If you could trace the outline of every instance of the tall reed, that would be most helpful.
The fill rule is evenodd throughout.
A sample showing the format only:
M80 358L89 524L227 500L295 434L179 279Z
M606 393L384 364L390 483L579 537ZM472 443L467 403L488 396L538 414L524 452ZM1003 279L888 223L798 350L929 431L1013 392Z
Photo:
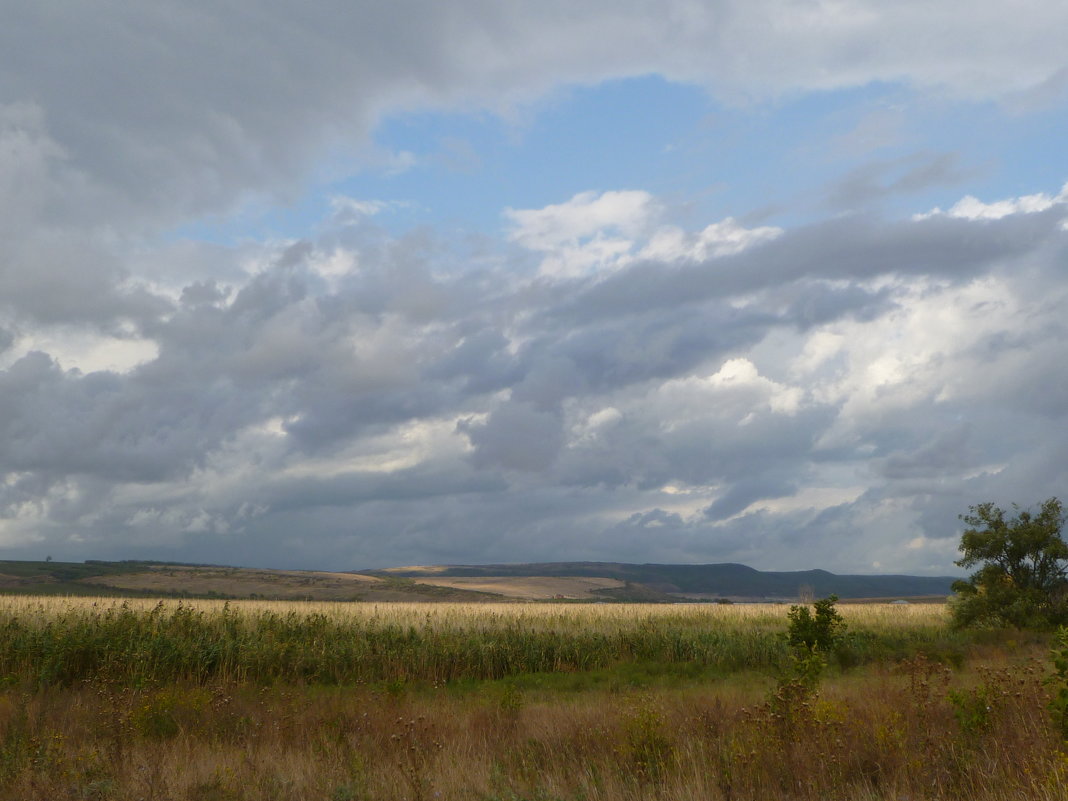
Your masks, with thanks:
M348 684L400 679L445 682L461 679L492 679L526 673L586 671L625 662L686 663L721 672L769 668L783 661L785 613L783 606L694 606L386 604L374 605L332 604L92 601L78 598L31 602L9 598L0 603L0 680L46 686L71 684L88 679L117 681L134 685L165 681L204 683L216 681L293 682ZM867 606L845 610L853 631L844 658L857 664L891 654L962 647L959 634L949 631L941 608L890 609Z

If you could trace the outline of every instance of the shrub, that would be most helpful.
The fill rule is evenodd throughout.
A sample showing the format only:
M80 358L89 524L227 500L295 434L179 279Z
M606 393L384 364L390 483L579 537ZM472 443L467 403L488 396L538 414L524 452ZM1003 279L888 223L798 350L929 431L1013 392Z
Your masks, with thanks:
M624 745L622 752L625 772L644 782L659 782L663 780L670 767L675 754L675 745L668 731L663 713L655 705L650 697L641 697L629 712L624 725Z
M1054 671L1049 680L1052 691L1052 697L1049 703L1049 709L1054 723L1062 739L1068 742L1068 627L1061 627L1057 632L1054 638L1051 655Z
M807 605L793 605L788 612L789 622L787 636L789 644L794 648L828 653L837 645L845 631L845 622L835 606L838 599L836 594L814 602L814 615Z

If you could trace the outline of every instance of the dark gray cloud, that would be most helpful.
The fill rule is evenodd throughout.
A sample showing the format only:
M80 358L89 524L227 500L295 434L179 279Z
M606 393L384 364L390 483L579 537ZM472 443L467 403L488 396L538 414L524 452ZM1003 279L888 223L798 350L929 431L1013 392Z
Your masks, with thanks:
M498 406L482 424L462 421L458 429L466 434L474 448L473 463L480 468L531 471L546 471L551 467L564 443L561 418L550 411L540 411L529 404L511 402Z
M908 453L896 452L885 458L879 471L889 479L927 479L943 477L949 473L980 466L979 453L969 442L972 427L972 423L964 423L956 427L935 436L933 440Z
M665 308L677 309L704 300L779 287L802 279L845 280L858 281L888 274L926 276L964 281L999 265L1013 268L1045 245L1062 248L1064 211L1060 205L1042 213L1008 216L995 225L977 225L971 221L940 216L912 222L884 222L872 217L844 217L790 231L775 240L734 255L699 263L667 266L657 262L641 263L587 288L552 309L551 314L572 322L600 315L615 316Z

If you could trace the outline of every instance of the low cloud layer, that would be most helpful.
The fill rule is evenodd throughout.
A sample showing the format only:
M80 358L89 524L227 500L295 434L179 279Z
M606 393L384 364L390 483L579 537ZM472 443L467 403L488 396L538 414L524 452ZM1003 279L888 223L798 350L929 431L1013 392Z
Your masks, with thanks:
M540 239L500 247L494 259L458 270L459 255L421 235L390 236L367 220L335 223L316 240L241 250L246 273L230 283L191 282L176 296L143 294L137 335L153 344L152 357L121 370L85 370L10 337L0 378L0 457L7 477L0 493L3 544L9 552L141 555L348 567L416 561L577 558L748 562L768 567L816 563L836 569L947 570L959 513L979 498L1037 500L1063 488L1068 377L1061 357L1068 208L1062 195L1045 204L1008 203L1002 215L934 213L907 222L851 218L757 235L733 222L671 232L672 250L656 217L637 222L634 204L623 204L627 226L599 212L618 196L594 193L510 219L542 220L572 209L585 238L619 237L628 259L602 259L611 269L549 274L523 256L558 252ZM718 253L694 247L716 225L731 229L737 245Z

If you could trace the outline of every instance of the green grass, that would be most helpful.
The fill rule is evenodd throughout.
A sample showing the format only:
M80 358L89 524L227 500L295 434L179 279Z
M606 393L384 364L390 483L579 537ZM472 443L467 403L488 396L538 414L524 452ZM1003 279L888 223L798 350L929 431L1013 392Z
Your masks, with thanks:
M179 604L148 609L124 605L95 607L83 602L46 613L0 609L0 681L50 686L99 679L137 685L169 681L204 683L218 680L344 684L379 682L450 682L522 676L583 676L579 682L612 681L669 681L676 677L775 669L786 661L785 624L739 626L709 618L617 616L601 627L580 616L533 620L472 614L450 622L417 625L379 618L231 607L208 609ZM921 652L957 665L981 642L975 636L938 625L852 631L831 658L842 669L878 661L896 661Z

